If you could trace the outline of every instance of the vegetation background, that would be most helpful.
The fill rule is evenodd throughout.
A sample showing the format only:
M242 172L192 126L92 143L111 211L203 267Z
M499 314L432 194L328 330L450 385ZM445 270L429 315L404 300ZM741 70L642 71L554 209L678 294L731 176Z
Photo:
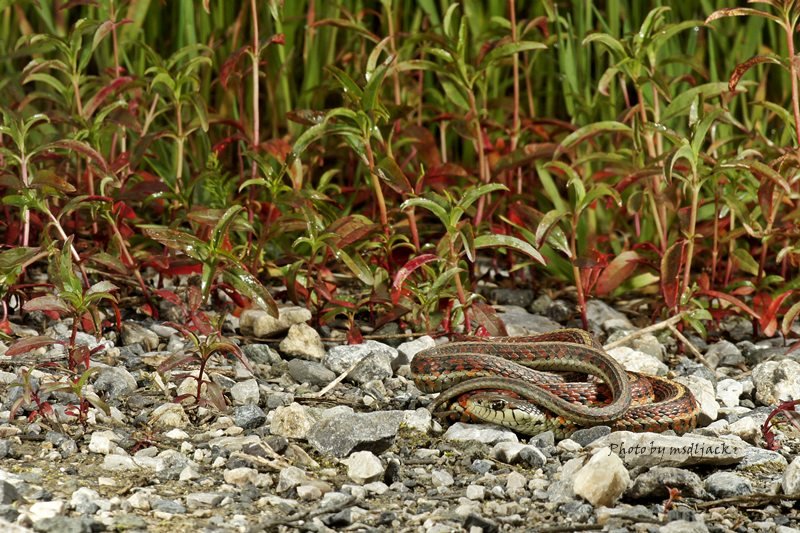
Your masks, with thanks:
M255 304L276 313L274 297L310 307L317 323L345 325L353 342L364 330L396 320L415 329L460 328L495 335L503 328L476 292L480 281L535 288L572 286L585 323L585 299L635 294L647 297L653 317L681 314L685 323L704 333L730 312L750 317L759 334L790 334L797 313L800 102L795 42L800 6L793 0L743 3L731 0L669 1L436 0L64 1L0 1L0 186L3 191L0 265L3 305L74 317L74 327L98 334L109 317L100 306L157 317L163 300L182 306L188 329L206 334L214 329L202 318L203 302L236 310ZM187 288L169 284L187 273L199 276Z

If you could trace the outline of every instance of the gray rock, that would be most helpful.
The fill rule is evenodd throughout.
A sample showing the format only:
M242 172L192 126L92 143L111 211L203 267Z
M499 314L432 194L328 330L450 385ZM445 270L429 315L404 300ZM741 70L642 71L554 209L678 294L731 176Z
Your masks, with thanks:
M531 314L521 307L508 305L508 306L497 306L498 316L505 326L509 336L532 335L552 331L561 327L559 324L544 316Z
M405 342L401 344L397 347L398 356L392 363L392 369L395 370L401 366L410 363L414 356L422 350L434 347L436 343L432 337L425 335L411 341Z
M99 503L101 499L97 491L95 491L86 487L81 487L71 494L70 505L77 513L84 515L94 515L100 508ZM110 508L110 504L107 500L103 500L106 508Z
M472 463L469 468L474 472L478 474L484 474L488 472L493 468L494 464L493 462L488 460L482 459L475 459Z
M594 426L594 427L578 429L569 437L574 441L578 443L581 447L585 447L599 438L610 434L611 430L610 426Z
M759 364L752 370L752 377L755 388L755 399L763 405L776 405L782 401L800 399L800 363L790 359L785 359L781 361L767 361Z
M762 475L782 475L789 464L784 456L777 452L763 449L751 446L745 449L745 453L743 458L737 466L736 470L752 473L756 473Z
M147 530L148 524L142 517L132 514L121 514L113 517L113 526L116 531Z
M752 483L747 479L737 474L730 472L715 472L706 478L705 483L705 490L715 498L724 498L751 494L753 491Z
M576 305L563 299L555 299L548 305L547 305L543 313L539 312L554 321L560 323L565 323L577 313ZM537 312L533 305L530 310Z
M661 466L670 466L679 467L703 464L723 465L739 463L745 456L747 446L739 438L720 438L700 436L691 434L680 437L654 433L634 433L626 431L616 431L591 443L586 449L592 451L599 448L607 447L621 458L628 467L642 466L646 467Z
M209 508L217 508L224 498L224 494L212 492L197 492L188 494L185 496L186 506L190 511Z
M270 393L266 396L265 402L266 406L269 410L273 410L282 407L288 406L294 402L294 395L290 392L283 392L279 391Z
M261 426L266 422L267 417L263 410L259 406L251 404L234 407L233 416L236 425L244 429L253 429Z
M8 505L21 500L21 496L17 490L12 484L5 481L0 481L0 504Z
M708 528L703 522L682 520L675 520L659 528L657 533L708 533Z
M182 514L186 513L186 507L178 501L160 498L153 498L150 503L152 510L172 514Z
M242 346L242 351L247 358L254 363L271 365L276 364L282 361L279 353L266 344L250 344Z
M518 442L519 439L515 433L509 430L492 425L472 424L458 422L451 425L442 437L446 440L456 441L477 442L492 445L502 442Z
M726 340L721 340L709 346L704 356L713 369L719 366L734 366L745 363L745 360L740 349L732 343Z
M490 456L494 459L509 464L513 464L518 463L522 459L521 455L523 451L529 448L533 450L528 450L528 456L536 453L531 451L534 450L539 451L535 447L517 442L504 441L496 443L490 452Z
M367 450L378 454L387 449L391 445L404 418L404 411L383 411L367 413L341 412L324 418L312 427L308 433L307 438L310 444L318 451L323 454L328 454L338 457L344 457L355 451Z
M660 467L656 466L636 477L632 486L626 493L626 497L633 499L664 500L670 495L667 487L680 489L683 496L695 498L705 498L705 493L702 487L702 481L698 475L690 471L672 467Z
M528 307L533 302L534 296L534 291L530 289L508 288L499 287L492 288L488 291L488 297L494 304L501 305L510 305L522 307Z
M547 462L547 456L540 450L534 446L527 446L520 451L519 456L520 459L531 468L535 469L543 467Z
M722 321L720 325L722 330L728 333L729 336L736 342L751 338L753 335L753 328L751 320L746 317L737 315L727 315Z
M283 353L288 355L316 361L321 361L325 354L325 350L319 334L315 329L304 323L291 325L285 339L280 343L279 348Z
M256 379L246 379L248 380L238 382L231 387L230 392L234 402L237 405L258 404L260 399L260 392L258 383Z
M135 322L125 321L122 325L121 338L123 345L127 346L135 344L139 344L147 351L153 351L157 349L159 344L159 338L157 334Z
M589 321L591 330L595 331L601 328L607 331L612 330L609 326L613 326L613 329L626 329L632 331L636 329L623 313L616 310L601 300L594 299L586 301L586 306L587 320Z
M100 370L94 384L95 390L99 393L106 393L108 398L115 400L120 400L125 398L137 390L138 386L135 378L123 367L105 367Z
M36 521L32 529L37 532L48 533L52 532L65 533L92 533L94 521L86 518L76 518L61 516L55 516Z
M392 376L393 372L391 364L392 358L388 355L384 353L371 353L357 363L356 367L350 372L349 377L354 382L365 385L373 381L381 381Z
M307 383L312 385L323 386L327 385L336 378L336 374L320 363L315 361L310 361L302 359L294 359L288 362L289 373L293 379L299 383Z
M359 362L371 355L381 355L389 364L391 370L391 361L396 359L398 353L396 349L384 344L372 340L368 340L362 344L352 345L342 345L331 348L325 355L323 362L328 368L338 375L348 370Z

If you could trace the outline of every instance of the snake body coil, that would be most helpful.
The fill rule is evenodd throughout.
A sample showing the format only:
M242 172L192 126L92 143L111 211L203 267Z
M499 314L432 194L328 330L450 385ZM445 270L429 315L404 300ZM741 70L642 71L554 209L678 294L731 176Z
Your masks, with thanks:
M566 437L579 428L597 425L609 425L614 429L658 432L672 429L680 434L695 428L699 408L691 392L680 384L663 378L625 372L619 363L605 353L588 333L574 328L534 336L495 338L445 344L418 353L411 362L411 371L415 382L422 391L441 393L432 405L431 410L450 405L450 409L465 419L497 424L525 434L534 434L551 429L559 437ZM567 382L553 371L589 374L598 378L603 382Z

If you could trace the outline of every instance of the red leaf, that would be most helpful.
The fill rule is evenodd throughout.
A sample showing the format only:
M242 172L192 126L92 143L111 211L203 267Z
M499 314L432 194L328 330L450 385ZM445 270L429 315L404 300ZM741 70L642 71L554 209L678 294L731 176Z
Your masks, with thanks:
M129 76L117 77L95 94L83 109L83 118L86 119L92 116L99 106L103 104L110 95L121 88L125 85L133 81L133 78Z
M760 319L760 316L750 307L736 297L714 290L702 290L699 294L726 301L750 315L756 319Z
M410 274L419 267L425 264L439 259L438 255L430 254L422 254L407 262L396 272L392 287L392 301L396 304L399 298L399 295L405 281Z
M38 336L34 337L29 337L21 339L12 344L5 353L5 355L10 356L18 355L30 352L41 347L57 344L66 345L66 343L48 336Z
M479 330L483 329L486 335L491 336L509 336L504 324L497 314L493 307L483 302L474 302L471 307L474 314L474 319L479 325Z
M630 277L640 260L639 254L631 250L622 252L611 261L605 269L601 273L597 282L595 291L598 296L604 296L609 294Z
M660 272L661 276L660 283L666 306L671 309L676 307L678 302L680 289L680 281L679 277L681 269L685 259L684 255L685 241L678 241L668 248L661 261Z
M363 336L359 329L357 325L353 324L350 327L347 332L347 340L348 344L362 344L364 341Z

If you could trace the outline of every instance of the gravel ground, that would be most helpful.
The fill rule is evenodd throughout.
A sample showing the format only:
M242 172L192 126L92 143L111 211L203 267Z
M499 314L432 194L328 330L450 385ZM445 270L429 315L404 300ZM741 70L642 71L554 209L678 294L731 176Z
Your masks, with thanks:
M30 368L34 389L64 375L43 362L64 360L64 348L47 346L13 357L0 355L0 531L107 531L485 531L757 531L786 533L800 530L796 501L800 496L800 444L793 432L778 433L781 448L767 451L760 427L778 401L800 398L800 362L780 338L752 341L749 321L734 317L723 322L724 337L707 342L690 337L702 357L679 355L669 329L640 336L608 351L630 370L672 376L692 389L702 408L701 427L689 435L612 433L604 426L579 431L570 439L556 441L550 432L528 439L498 427L457 423L443 426L424 408L434 396L420 393L409 378L409 362L415 353L438 342L429 337L384 337L353 346L323 342L305 309L285 307L277 320L258 310L226 321L232 337L241 342L250 368L235 359L214 358L206 376L222 389L230 407L225 414L172 401L197 388L195 379L180 375L198 367L159 373L159 364L189 346L175 328L150 321L127 321L120 335L110 331L101 342L82 334L78 341L97 348L91 364L98 369L86 389L109 403L110 414L91 408L85 430L64 408L76 398L62 391L40 396L55 406L54 418L28 417L37 406L25 402L12 422L9 409L24 391L18 384ZM501 317L512 335L543 332L567 325L574 308L570 303L517 291L494 291ZM598 300L589 303L591 330L608 344L638 330L625 315ZM62 339L69 337L70 321L53 322L33 314L15 328L17 337L45 334Z

